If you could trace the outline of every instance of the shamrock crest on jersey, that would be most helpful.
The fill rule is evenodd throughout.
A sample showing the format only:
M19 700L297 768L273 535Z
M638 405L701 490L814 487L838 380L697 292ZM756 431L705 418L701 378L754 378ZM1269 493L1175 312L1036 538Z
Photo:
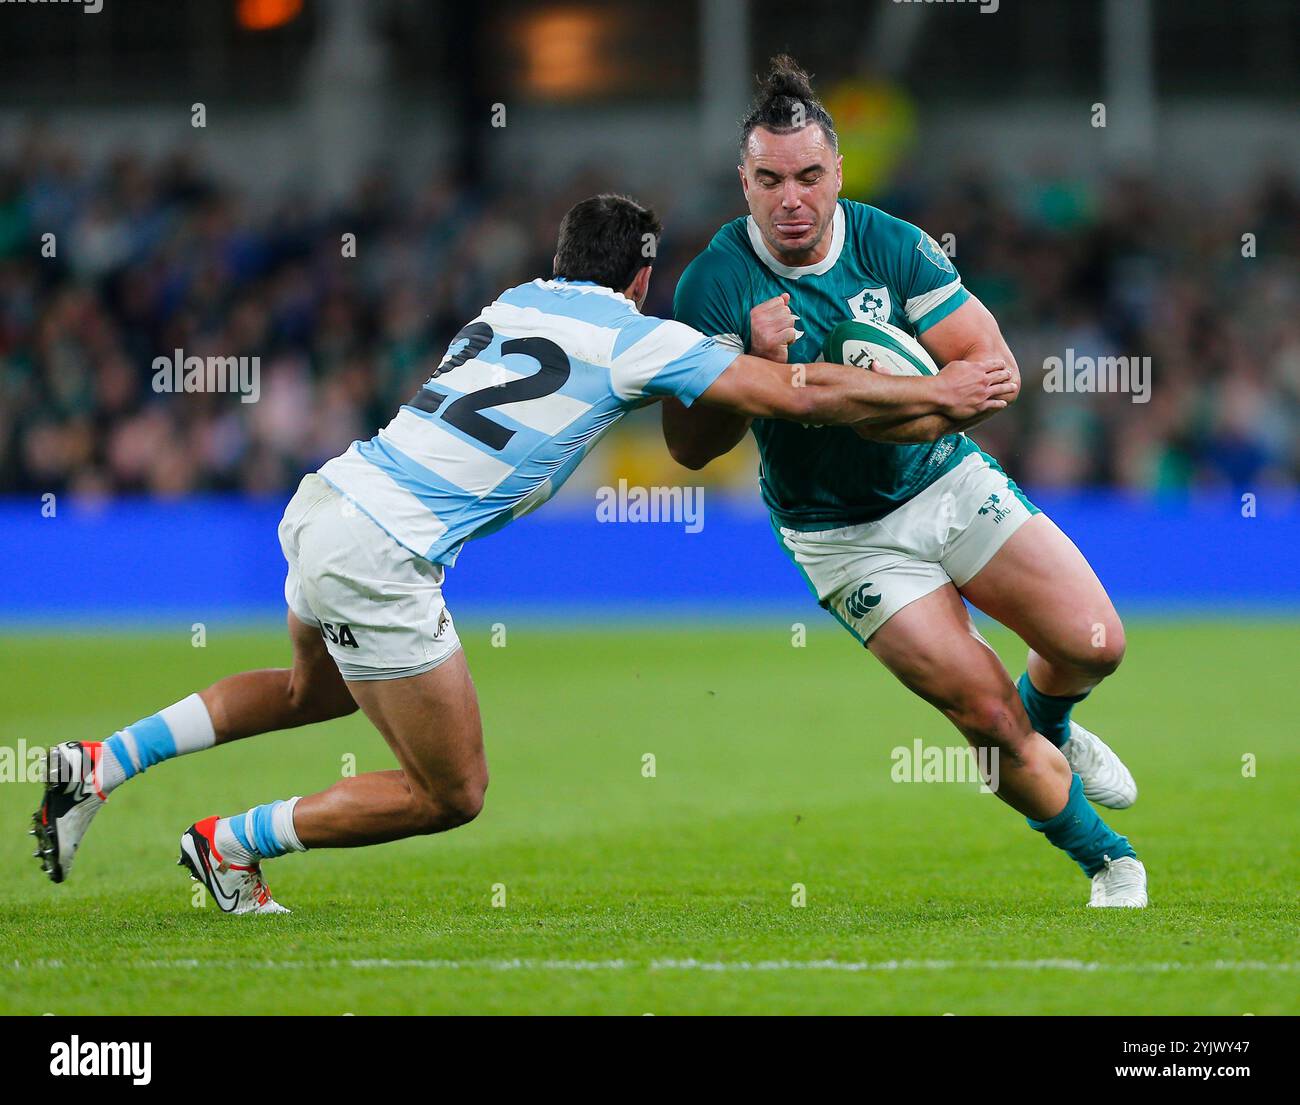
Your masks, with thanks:
M889 291L883 287L867 287L846 300L850 311L855 319L865 322L875 322L888 323L892 309Z

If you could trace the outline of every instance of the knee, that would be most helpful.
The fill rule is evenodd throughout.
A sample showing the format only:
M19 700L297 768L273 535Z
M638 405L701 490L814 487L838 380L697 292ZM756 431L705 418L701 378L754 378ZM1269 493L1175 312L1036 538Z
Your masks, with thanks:
M468 823L476 818L483 809L487 784L487 779L466 780L443 797L443 801L448 827L457 827Z
M1114 673L1122 662L1126 648L1126 640L1123 627L1117 618L1093 624L1089 639L1079 648L1074 649L1068 663L1085 674L1099 681Z
M1126 648L1126 639L1122 623L1113 614L1108 618L1091 622L1086 633L1070 634L1060 640L1043 645L1035 645L1035 650L1041 659L1065 676L1083 676L1092 686L1115 672L1123 660Z
M1117 619L1094 650L1094 673L1103 678L1112 674L1117 670L1123 660L1126 649L1126 638L1122 624Z
M416 833L431 834L445 831L465 825L475 819L483 809L488 780L485 774L466 777L433 793L415 796L414 820Z

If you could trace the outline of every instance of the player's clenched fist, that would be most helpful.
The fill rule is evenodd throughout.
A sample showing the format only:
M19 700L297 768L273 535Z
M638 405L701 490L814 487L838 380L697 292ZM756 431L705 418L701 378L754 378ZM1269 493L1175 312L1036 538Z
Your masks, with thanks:
M1007 398L1017 390L1010 371L1005 361L995 359L976 361L953 361L944 366L937 378L940 387L939 402L944 414L957 421L964 421L987 411L1003 409L1007 404Z
M782 294L757 305L750 311L750 354L772 361L786 362L788 357L788 347L803 334L795 327L798 319L789 308L789 293Z

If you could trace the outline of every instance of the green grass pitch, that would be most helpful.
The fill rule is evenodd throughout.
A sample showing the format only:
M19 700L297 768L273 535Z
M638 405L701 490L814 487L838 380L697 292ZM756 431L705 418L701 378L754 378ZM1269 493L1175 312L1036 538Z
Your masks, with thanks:
M956 734L834 627L810 629L805 648L792 647L789 625L607 629L512 625L504 648L491 647L487 629L463 632L480 693L493 778L483 816L454 833L374 848L293 855L268 866L269 882L292 916L231 918L200 902L176 860L178 835L195 818L326 787L352 760L361 771L392 766L384 743L360 716L289 733L268 735L160 766L118 792L96 821L67 884L55 887L40 876L25 829L40 787L20 780L0 785L0 1013L655 1013L1170 1013L1299 1013L1296 673L1300 623L1224 623L1134 622L1126 667L1078 712L1125 756L1142 788L1137 807L1109 815L1149 866L1153 905L1145 911L1087 910L1088 881L1009 809L971 785L893 783L892 748L957 742ZM83 636L6 632L0 650L0 746L100 737L232 671L286 662L281 633L211 628L206 648L192 648L187 625L174 634ZM1016 674L1023 649L1008 633L989 636ZM795 883L806 887L806 906L792 905ZM655 777L643 775L644 755L655 756Z

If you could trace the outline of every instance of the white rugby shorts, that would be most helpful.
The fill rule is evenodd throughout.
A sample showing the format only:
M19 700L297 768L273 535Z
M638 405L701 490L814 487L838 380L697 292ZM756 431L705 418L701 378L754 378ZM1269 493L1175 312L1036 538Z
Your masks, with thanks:
M346 680L393 679L416 675L440 665L461 647L442 593L444 568L406 549L317 473L306 475L289 504L277 531L288 568L285 586L285 601L298 619L320 628L331 656Z
M951 582L960 588L978 573L1014 533L1038 511L988 454L974 452L914 497L875 522L810 532L775 526L785 551L801 570L821 605L864 644L886 621L905 606Z

